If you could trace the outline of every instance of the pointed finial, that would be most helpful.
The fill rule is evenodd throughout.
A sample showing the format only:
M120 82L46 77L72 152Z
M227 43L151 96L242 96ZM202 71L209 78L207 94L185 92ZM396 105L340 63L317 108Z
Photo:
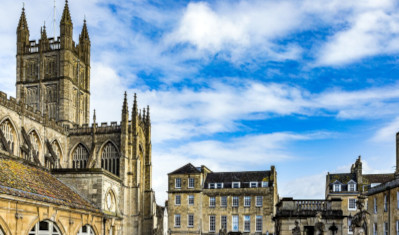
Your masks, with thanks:
M93 124L97 123L96 122L96 109L94 109L93 118Z
M143 108L143 116L142 117L144 121L146 117L146 110L147 109Z
M147 116L146 119L148 123L150 120L150 109L148 104L147 106Z
M72 22L71 18L68 4L68 0L66 0L61 21L61 24L66 24L64 23L72 24Z
M128 112L127 97L127 93L125 90L124 96L123 107L122 112L127 114Z

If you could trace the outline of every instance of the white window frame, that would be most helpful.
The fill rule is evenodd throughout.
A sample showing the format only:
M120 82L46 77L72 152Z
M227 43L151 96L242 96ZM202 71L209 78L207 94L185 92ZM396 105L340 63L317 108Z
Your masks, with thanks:
M210 215L209 218L209 231L211 232L215 232L216 228L216 216L214 215Z
M244 207L250 207L251 205L251 196L244 196Z
M256 217L255 226L255 231L258 232L262 232L263 228L263 216L259 215L261 216L257 215ZM259 231L259 227L260 225L260 230ZM260 224L259 223L260 221Z
M237 215L232 215L232 231L236 232L239 231L239 216ZM234 228L235 226L235 224L237 228L236 229Z
M263 196L256 196L256 205L255 203L256 207L262 207L263 205Z
M351 192L355 192L356 190L356 184L354 183L349 183L348 186L348 191Z
M262 181L262 187L264 188L268 187L268 181Z
M227 207L227 196L221 196L220 200L221 200L220 204L221 202L221 207ZM223 203L224 202L226 203Z
M227 216L225 215L221 215L221 217L220 224L221 222L220 227L221 229L225 228L227 231Z
M194 226L194 214L188 214L187 221L187 227L189 228L193 228ZM192 222L192 224L189 223Z
M348 210L351 210L352 211L357 209L356 202L357 201L356 198L348 198ZM350 207L351 205L351 201L353 201L354 199L354 207Z
M333 185L333 192L341 192L341 184L336 182L334 182Z
M180 189L181 187L181 178L175 178L175 188Z
M188 205L194 205L195 200L194 199L194 195L188 195Z
M194 188L195 184L195 179L193 178L189 178L188 181L188 188Z
M181 227L181 215L179 214L175 214L174 217L174 227L179 228Z
M352 225L351 227L352 222L352 218L350 217L347 218L348 230L348 234L353 234Z
M181 205L181 195L175 195L175 205Z
M208 186L209 189L215 189L215 183L209 183Z
M224 188L224 184L222 183L216 183L216 188L219 189L223 189Z
M251 226L251 220L250 215L245 215L243 216L244 224L244 232L250 232Z
M254 181L253 181L251 182L250 183L250 188L257 188L258 186L258 182ZM253 185L254 183L254 187Z
M216 198L214 197L209 197L209 207L211 208L215 208L216 206Z
M240 182L232 182L232 188L240 188ZM238 187L235 187L235 185L238 185Z
M233 196L232 199L232 207L237 207L238 209L239 205L239 197L237 196Z

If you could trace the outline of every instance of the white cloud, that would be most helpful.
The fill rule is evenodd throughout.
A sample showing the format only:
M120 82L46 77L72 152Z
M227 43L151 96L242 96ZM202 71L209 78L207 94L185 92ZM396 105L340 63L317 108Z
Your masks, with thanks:
M339 65L349 63L358 60L362 58L380 54L389 54L398 52L399 48L397 43L399 39L399 15L385 12L381 10L377 10L373 11L370 11L357 15L348 29L337 33L322 47L319 59L319 64L324 65Z
M372 138L373 141L380 142L391 142L395 139L395 135L399 130L399 117L395 118L395 119L388 123L377 131L376 133Z

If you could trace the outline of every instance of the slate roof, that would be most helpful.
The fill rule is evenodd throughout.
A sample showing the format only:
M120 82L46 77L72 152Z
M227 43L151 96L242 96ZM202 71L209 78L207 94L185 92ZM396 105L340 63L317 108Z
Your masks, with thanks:
M387 191L387 190L399 187L399 179L394 179L390 181L369 189L367 193L367 197L368 196L382 192Z
M182 174L197 173L201 173L201 169L200 167L196 167L194 166L190 163L187 164L180 168L170 173L169 174L169 175L174 174Z
M348 182L352 180L356 182L356 174L352 173L339 173L337 174L329 174L330 183L335 183L333 182L338 181L343 184L348 184Z
M363 175L363 177L367 179L369 183L369 184L374 183L383 183L394 180L395 179L393 172L392 174L371 174Z
M48 172L42 169L19 161L14 159L0 158L0 196L3 194L35 200L66 206L73 208L98 212L100 211L83 198Z
M207 188L209 183L222 183L224 184L224 188L230 188L233 181L234 182L240 182L240 188L245 188L249 187L249 183L251 182L272 181L271 176L270 178L271 172L269 171L249 171L245 172L218 172L208 173L206 178L204 187Z

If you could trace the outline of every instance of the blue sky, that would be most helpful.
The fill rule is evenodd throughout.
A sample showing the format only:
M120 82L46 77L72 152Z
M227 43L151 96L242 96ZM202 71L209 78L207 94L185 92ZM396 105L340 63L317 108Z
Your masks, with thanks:
M325 1L315 0L251 1L247 0L227 1L121 1L89 0L83 1L69 0L76 42L86 15L92 45L91 68L91 106L97 110L97 118L100 122L120 120L123 92L128 91L130 106L134 92L138 93L139 106L151 106L153 157L153 185L160 205L166 198L167 174L188 162L198 165L205 165L215 171L265 170L276 164L280 196L300 198L323 198L326 172L348 172L358 155L362 156L365 173L393 172L395 164L395 134L399 127L399 25L398 2L391 0ZM15 96L15 31L23 3L10 0L2 0L0 34L1 39L0 50L0 89ZM26 12L32 39L39 39L41 25L46 21L49 37L54 31L52 24L53 0L26 0ZM57 1L56 36L64 2Z

